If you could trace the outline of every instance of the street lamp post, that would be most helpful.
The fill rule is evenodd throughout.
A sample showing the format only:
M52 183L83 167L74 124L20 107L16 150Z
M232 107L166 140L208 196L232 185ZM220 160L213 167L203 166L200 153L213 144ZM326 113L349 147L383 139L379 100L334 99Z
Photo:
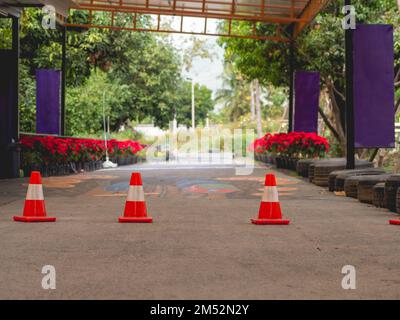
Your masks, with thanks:
M192 130L195 130L195 95L195 86L194 79L190 77L185 78L189 81L191 81L191 90L192 102L191 106L192 124Z
M195 91L194 80L192 77L192 128L194 132L195 129Z

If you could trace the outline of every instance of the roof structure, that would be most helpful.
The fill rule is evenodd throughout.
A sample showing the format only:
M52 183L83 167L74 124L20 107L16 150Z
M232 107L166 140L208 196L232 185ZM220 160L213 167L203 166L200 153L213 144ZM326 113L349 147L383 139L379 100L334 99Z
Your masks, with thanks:
M289 41L292 35L288 36L286 32L289 25L294 26L294 38L300 33L331 0L0 0L0 14L18 16L23 7L47 5L51 5L55 7L59 18L69 27L94 28L104 28L125 30L210 35L281 41ZM138 23L143 15L151 15L153 22L152 26L144 26ZM237 27L237 21L251 21L252 27L244 30ZM197 29L187 28L186 23L188 17L196 21ZM216 30L214 21L226 21L224 30ZM257 31L260 25L266 26L260 35ZM72 14L70 18L66 20L68 15L77 11L81 13L77 15ZM103 19L98 19L99 15Z
M169 32L251 38L280 41L290 41L289 37L285 33L285 26L294 25L294 36L298 35L305 26L309 24L322 9L327 5L330 0L76 0L73 9L86 12L87 19L84 23L71 20L67 22L66 26L85 27L93 27L117 29L160 32ZM151 28L143 28L137 25L138 17L143 14L152 15L155 21ZM225 31L221 32L209 29L210 20L227 20ZM185 17L197 18L197 31L185 29ZM248 30L238 30L236 21L250 21L254 26ZM95 20L98 12L109 13L108 23L102 24ZM261 24L268 25L270 34L266 34L264 29L263 35L257 34L257 27ZM121 23L121 14L130 15L128 24ZM164 22L169 19L169 24ZM175 28L170 26L175 24Z

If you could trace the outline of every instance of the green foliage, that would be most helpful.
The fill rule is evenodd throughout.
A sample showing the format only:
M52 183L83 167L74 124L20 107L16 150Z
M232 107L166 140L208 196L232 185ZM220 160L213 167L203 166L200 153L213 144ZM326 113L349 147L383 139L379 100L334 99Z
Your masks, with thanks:
M29 74L27 65L20 65L20 90L19 101L20 123L20 131L25 132L35 132L36 114L36 88L34 78Z
M102 130L103 126L103 105L107 115L111 115L112 120L114 116L113 106L123 104L129 97L129 93L127 90L127 86L114 83L109 80L104 72L93 72L91 76L87 81L85 85L78 87L72 87L67 90L66 101L66 108L67 134L71 136L80 135L87 135L94 134Z
M0 49L10 49L12 46L12 37L11 24L11 20L9 19L0 19Z
M192 120L192 97L191 82L186 82L181 83L177 93L176 116L178 124L182 124L188 127L192 126L191 118ZM212 97L212 92L206 87L195 84L195 115L196 125L205 124L205 120L208 116L210 112L214 109L214 103Z
M144 121L152 122L165 129L177 113L180 123L188 123L192 117L187 115L191 104L191 92L189 86L181 77L183 63L177 51L162 37L147 33L101 29L90 29L72 28L67 31L67 60L66 121L67 135L96 135L102 130L103 122L102 108L104 103L106 114L110 116L110 125L112 130L116 131L124 124L132 120L139 122ZM35 73L38 68L53 69L61 69L61 45L62 35L61 30L46 30L41 27L42 13L38 8L24 9L21 20L21 68L20 115L22 131L35 132ZM214 106L210 90L205 87L196 86L196 116L198 123L202 123ZM8 46L11 39L10 19L0 19L0 39L5 39L3 46ZM197 56L202 55L201 42L194 44L193 51L186 54L186 59L190 59L190 54ZM130 22L128 16L116 14L116 24L123 25ZM150 23L149 17L141 14L137 24L144 26ZM103 22L111 17L106 13L100 13L93 18ZM89 17L75 10L74 17L84 22ZM103 102L103 92L105 97Z
M296 39L295 70L318 70L321 74L321 85L323 90L327 92L332 106L328 107L328 111L332 113L332 122L329 126L334 129L333 134L340 144L344 147L345 101L345 58L344 31L342 27L342 1L331 1L323 13L318 15L314 22ZM265 86L272 85L276 87L288 87L289 81L289 45L285 43L276 43L269 41L221 38L218 43L226 49L225 55L226 61L232 61L235 68L248 80L257 79ZM400 16L395 0L356 0L352 2L356 9L358 23L377 23L394 25L395 53L396 65L394 66L397 72L400 67ZM257 25L256 32L259 34L270 35L270 29ZM241 28L248 26L247 22L239 22ZM397 97L399 97L400 85L397 83ZM220 28L226 28L228 24L222 24Z
M344 57L344 32L341 23L343 17L341 11L343 4L339 1L332 1L325 11L318 16L310 27L304 31L296 41L297 52L296 57L296 69L317 70L321 72L324 78L329 76L335 79L343 79ZM281 43L234 38L220 38L218 43L226 48L225 56L227 60L233 60L236 68L249 79L258 79L264 83L272 84L276 86L288 85L289 47L286 43ZM390 23L396 25L395 36L395 48L400 49L400 18L395 1L389 0L355 0L354 4L356 8L358 23ZM269 34L262 27L258 25L257 30L258 34ZM400 62L399 50L396 50L397 62ZM241 22L240 24L246 25L249 23Z
M226 61L224 68L223 81L223 87L218 90L216 99L218 103L221 103L223 107L220 113L226 120L234 122L238 120L242 116L250 112L250 93L249 82L244 80L241 74L234 69L234 65L229 61Z

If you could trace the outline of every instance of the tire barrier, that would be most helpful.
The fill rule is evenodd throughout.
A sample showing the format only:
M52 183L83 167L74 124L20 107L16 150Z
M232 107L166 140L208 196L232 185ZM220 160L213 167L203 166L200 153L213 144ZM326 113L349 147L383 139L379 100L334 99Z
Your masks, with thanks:
M384 183L379 183L374 186L373 189L373 205L374 205L378 208L386 208L387 206L385 202L386 202L385 195L385 183L383 182Z
M299 175L303 177L308 178L309 167L312 162L315 160L311 159L301 159L303 160L299 160L296 165L296 171Z
M335 160L337 161L325 162L316 162L314 170L314 177L313 182L318 186L324 187L328 187L329 181L329 176L331 172L339 170L344 170L346 166L346 161L342 160ZM356 169L368 168L372 168L373 166L372 162L362 160L358 160L356 163Z
M387 207L390 211L395 212L396 212L396 204L397 190L400 186L400 175L392 175L386 180L385 185L385 195Z
M329 191L333 192L336 191L343 191L344 189L344 182L346 177L354 176L367 175L378 175L387 173L382 169L376 168L367 168L365 169L343 170L339 170L331 172L329 175L328 183ZM340 175L340 179L338 182L337 180Z
M345 180L344 187L344 191L347 197L357 198L358 194L358 181L357 176L350 176L352 177L347 177Z
M357 189L358 196L358 200L363 203L365 203L372 204L374 195L373 189L376 184L385 182L390 176L389 174L384 174L380 175L365 175L357 176L359 180L358 181L358 191Z

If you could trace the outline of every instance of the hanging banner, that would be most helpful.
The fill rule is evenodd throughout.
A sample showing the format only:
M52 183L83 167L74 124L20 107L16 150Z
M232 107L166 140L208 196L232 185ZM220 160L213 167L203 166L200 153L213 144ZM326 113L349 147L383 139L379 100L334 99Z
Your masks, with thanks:
M355 148L372 148L376 147L387 148L395 148L394 107L394 52L393 29L392 25L369 25L359 24L353 34L354 52L353 58L354 68L354 102Z
M293 128L295 132L318 132L318 114L320 91L320 74L317 72L308 72L302 71L295 73L295 80L294 115Z
M36 132L43 134L51 134L60 135L61 131L61 72L54 70L46 70L42 69L36 71L36 103L37 107L36 114Z

